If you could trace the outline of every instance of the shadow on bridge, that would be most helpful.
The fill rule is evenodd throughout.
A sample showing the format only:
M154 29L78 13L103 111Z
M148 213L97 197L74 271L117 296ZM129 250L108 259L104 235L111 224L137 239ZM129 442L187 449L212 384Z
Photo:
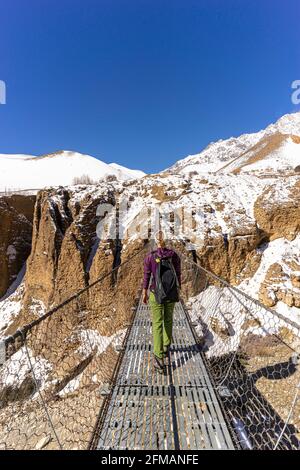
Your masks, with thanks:
M222 383L219 392L222 398L223 405L226 410L229 419L238 436L241 448L248 449L273 450L280 437L280 441L277 448L281 450L300 450L299 431L293 424L286 423L288 412L285 407L284 398L282 403L276 402L276 408L283 412L281 417L271 404L272 400L272 382L282 382L294 375L297 370L292 358L286 361L262 367L251 373L245 364L245 356L240 356L233 353L219 358L218 372L214 374L215 383ZM232 363L230 372L226 377L226 367L222 368L222 364L227 366ZM208 366L212 371L217 367L207 359ZM264 384L257 384L260 379L264 379Z

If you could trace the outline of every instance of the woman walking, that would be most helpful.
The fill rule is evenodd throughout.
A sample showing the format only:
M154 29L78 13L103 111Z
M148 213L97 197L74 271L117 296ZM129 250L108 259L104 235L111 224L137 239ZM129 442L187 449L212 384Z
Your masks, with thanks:
M161 230L155 236L157 248L145 257L144 264L143 297L143 302L146 304L149 300L152 316L153 350L153 366L158 372L163 373L164 369L164 358L168 356L169 347L172 341L173 313L175 304L179 299L179 291L181 283L181 265L179 256L174 250L167 248L163 233ZM148 297L148 290L150 284L150 293Z

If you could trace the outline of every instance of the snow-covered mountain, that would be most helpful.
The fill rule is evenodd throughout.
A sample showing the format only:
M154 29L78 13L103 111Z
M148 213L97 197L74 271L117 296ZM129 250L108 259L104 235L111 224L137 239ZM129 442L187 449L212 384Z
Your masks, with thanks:
M277 122L270 125L257 133L247 134L211 143L202 151L198 154L190 155L185 158L178 161L166 171L170 173L178 173L187 174L191 172L205 173L208 172L229 173L243 165L243 171L263 171L292 170L300 164L300 148L298 136L300 136L300 112L283 115ZM249 164L249 169L244 167Z
M0 192L29 189L40 189L51 186L65 186L72 185L77 178L87 177L94 182L102 180L108 176L114 176L119 180L124 180L140 178L146 174L138 170L132 170L114 163L108 164L91 156L71 151L61 151L41 156L23 155L14 155L0 154Z
M167 169L162 173L187 175L192 172L202 173L247 173L265 176L284 171L293 174L300 163L300 112L285 115L273 124L258 132L218 141L210 144L199 154L188 156ZM36 190L48 187L69 186L83 178L83 182L98 182L112 176L121 181L141 178L146 175L143 171L129 169L116 163L108 164L91 156L72 151L59 151L54 153L40 156L0 154L0 192L32 189Z
M284 172L286 176L290 172L298 171L297 167L300 165L300 137L296 134L285 134L277 133L264 136L260 141L241 155L223 166L218 171L218 173L254 173L258 176L262 176L273 175Z
M116 163L110 163L109 165L110 167L115 169L122 174L128 175L128 177L127 179L131 179L129 177L134 178L132 179L141 178L146 175L145 174L143 171L139 170L132 170L125 167Z

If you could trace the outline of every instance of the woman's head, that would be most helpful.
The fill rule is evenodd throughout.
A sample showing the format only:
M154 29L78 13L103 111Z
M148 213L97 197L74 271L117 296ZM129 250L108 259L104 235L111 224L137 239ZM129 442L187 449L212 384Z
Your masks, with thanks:
M155 239L155 241L158 247L164 248L166 246L166 242L164 234L162 230L158 230L160 231L156 232L154 237Z

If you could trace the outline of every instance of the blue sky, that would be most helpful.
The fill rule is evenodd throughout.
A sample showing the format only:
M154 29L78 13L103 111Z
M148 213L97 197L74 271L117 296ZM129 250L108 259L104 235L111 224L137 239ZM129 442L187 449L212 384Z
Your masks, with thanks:
M0 53L0 79L7 83L7 105L0 105L0 153L20 153L41 154L60 149L71 149L90 154L107 162L117 162L129 167L142 169L147 172L155 172L167 167L180 158L198 152L211 141L258 130L284 114L300 110L291 101L291 81L300 79L299 32L300 0L71 0L1 0Z

